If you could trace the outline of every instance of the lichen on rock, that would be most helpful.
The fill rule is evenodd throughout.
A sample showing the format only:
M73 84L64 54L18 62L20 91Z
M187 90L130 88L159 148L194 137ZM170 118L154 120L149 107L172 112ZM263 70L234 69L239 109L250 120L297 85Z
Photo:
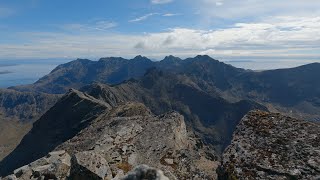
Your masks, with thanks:
M223 170L222 177L226 179L313 179L320 179L320 123L309 122L288 117L275 113L269 113L261 111L252 111L243 118L235 131L231 145L225 151L223 157Z

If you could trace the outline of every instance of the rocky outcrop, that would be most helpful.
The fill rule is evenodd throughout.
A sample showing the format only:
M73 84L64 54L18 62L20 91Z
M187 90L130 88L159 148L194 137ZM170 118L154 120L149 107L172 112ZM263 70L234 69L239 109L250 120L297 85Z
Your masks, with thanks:
M71 157L69 154L64 151L55 151L48 154L48 155L29 164L14 170L13 174L7 176L2 179L5 180L24 180L47 179L56 179L85 180L103 180L107 179L111 180L140 180L144 179L153 180L169 180L163 173L162 171L158 169L152 168L146 165L140 165L135 168L126 175L118 173L114 178L112 176L108 163L105 158L93 151L88 151L80 152L76 154Z
M88 179L95 180L103 180L106 178L111 180L112 176L110 168L107 161L106 162L105 158L98 154L92 151L85 151L83 152L79 152L75 154L72 158L72 163L73 165L71 169L71 179L75 179L79 180L83 179L84 180Z
M35 161L29 164L15 170L13 174L8 176L4 178L4 180L17 179L21 180L36 179L62 179L69 176L70 172L71 164L71 156L67 153L64 151L59 151L55 152L51 152L46 156Z
M320 179L320 124L299 120L273 113L268 113L261 111L252 111L243 118L235 131L231 145L225 151L223 157L223 162L222 166L224 173L222 177L226 179L275 179L279 180L292 179Z
M207 179L216 179L215 170L219 164L216 154L206 146L191 132L187 131L183 116L175 112L168 113L157 116L153 115L144 105L137 103L127 103L111 110L100 116L89 126L72 138L56 148L57 151L63 149L72 154L84 151L94 151L105 157L114 175L121 174L125 174L140 164L145 164L163 170L164 174L170 178L184 179L192 177L197 177Z
M105 111L85 128L72 138L63 143L47 156L25 166L24 169L31 169L31 171L23 171L30 175L40 177L42 176L59 178L61 173L69 172L67 176L73 179L103 179L108 178L123 179L138 179L143 177L153 179L166 179L166 176L171 179L217 179L215 171L219 164L217 157L214 152L202 143L191 131L187 131L183 116L175 112L172 112L157 116L152 114L144 105L137 103L128 103ZM55 160L49 160L57 154L63 159L58 160L59 166L54 164ZM14 176L19 176L18 170L15 170ZM142 164L146 164L147 166L140 166ZM149 166L157 169L146 167ZM71 158L66 154L70 154ZM59 162L67 162L62 164Z

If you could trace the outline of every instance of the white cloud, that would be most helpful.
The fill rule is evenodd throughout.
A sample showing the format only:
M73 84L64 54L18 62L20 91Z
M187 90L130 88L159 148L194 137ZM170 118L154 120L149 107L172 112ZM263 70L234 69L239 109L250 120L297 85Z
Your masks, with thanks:
M203 16L209 19L216 18L234 19L253 18L262 18L270 16L276 16L293 15L297 16L318 15L320 14L320 0L257 0L198 0L200 1L188 0L191 4L199 9Z
M128 21L131 22L138 22L146 20L151 17L157 15L164 16L162 17L167 17L178 16L182 14L176 13L166 13L162 14L158 13L150 13L145 15L144 15Z
M167 17L178 16L182 14L176 13L165 13L167 14L163 14L162 16Z
M103 31L100 33L85 31L79 34L51 33L38 32L17 34L16 37L23 42L30 42L21 46L21 43L14 44L0 43L0 57L5 58L15 57L24 58L76 57L87 57L118 56L131 57L140 54L152 57L162 57L169 54L172 54L184 57L199 54L208 54L214 57L248 57L291 58L308 59L320 57L320 16L308 17L284 16L280 16L253 23L237 23L230 27L216 30L203 30L180 28L175 28L162 32L137 35L131 35L111 33L107 31Z
M165 4L170 3L174 0L151 0L151 3L154 4Z
M104 31L108 30L117 26L117 23L113 22L105 21L96 21L96 22L84 24L79 23L75 23L67 24L61 26L59 26L65 30L72 31Z
M222 6L223 4L223 2L218 1L214 3L217 5L215 6Z
M130 20L129 22L138 22L143 21L147 19L152 16L157 15L159 14L157 13L151 13L147 14L143 16Z

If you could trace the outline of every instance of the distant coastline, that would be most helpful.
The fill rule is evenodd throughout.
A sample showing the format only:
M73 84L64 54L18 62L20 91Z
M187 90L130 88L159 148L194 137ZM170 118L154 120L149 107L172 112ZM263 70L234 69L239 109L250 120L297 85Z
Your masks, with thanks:
M0 63L0 67L2 67L15 66L19 64L1 64L1 61Z

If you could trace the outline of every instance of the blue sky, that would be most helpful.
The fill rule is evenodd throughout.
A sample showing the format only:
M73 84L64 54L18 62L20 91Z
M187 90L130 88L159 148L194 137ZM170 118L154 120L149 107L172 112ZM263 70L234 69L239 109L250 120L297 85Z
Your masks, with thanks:
M12 59L81 58L95 59L100 57L119 56L131 58L139 54L156 59L160 59L170 54L182 57L194 56L198 54L207 54L220 59L266 59L308 61L313 60L318 62L320 55L320 0L268 0L180 0L61 0L0 0L0 59Z

